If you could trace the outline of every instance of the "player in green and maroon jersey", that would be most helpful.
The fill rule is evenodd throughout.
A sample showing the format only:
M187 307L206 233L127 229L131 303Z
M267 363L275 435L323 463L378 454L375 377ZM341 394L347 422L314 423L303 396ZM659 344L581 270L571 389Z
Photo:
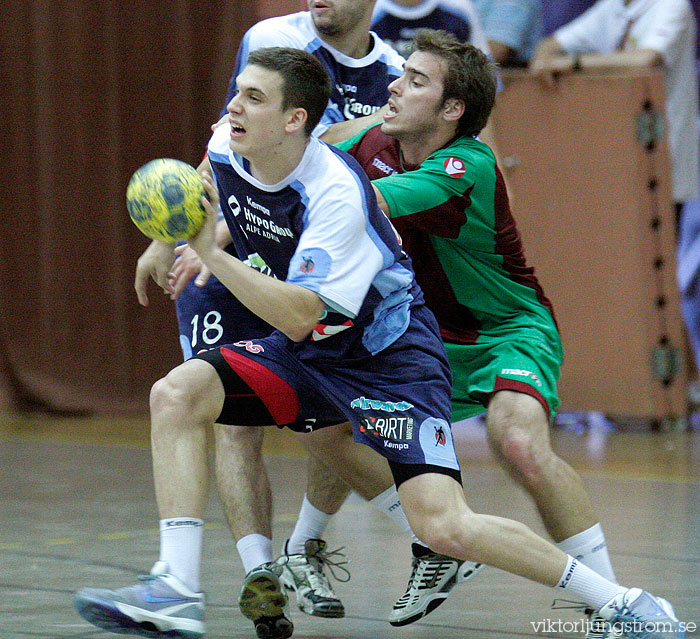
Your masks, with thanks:
M338 145L356 158L372 180L378 201L401 235L428 304L437 317L453 371L453 421L487 411L488 438L497 459L532 496L549 533L561 547L614 581L603 532L578 474L552 451L548 430L558 402L556 386L563 354L552 308L524 255L520 237L510 210L506 188L491 149L476 138L485 125L493 105L490 74L484 73L485 56L471 46L449 42L441 32L424 32L416 38L416 50L406 63L403 76L390 85L389 110L383 122ZM427 594L424 577L445 561L415 547L414 571L406 593L396 603L389 621L400 626L422 617L442 602L465 568L457 565Z
M357 159L368 174L395 226L403 239L403 248L412 257L415 271L425 292L426 301L437 317L450 355L455 381L453 393L453 421L483 413L493 392L508 389L530 395L539 401L549 418L557 405L556 383L562 358L561 343L550 302L545 296L531 268L527 266L518 232L509 208L504 182L489 147L470 136L461 136L413 165L409 164L398 140L383 131L393 129L388 125L378 125L339 145Z

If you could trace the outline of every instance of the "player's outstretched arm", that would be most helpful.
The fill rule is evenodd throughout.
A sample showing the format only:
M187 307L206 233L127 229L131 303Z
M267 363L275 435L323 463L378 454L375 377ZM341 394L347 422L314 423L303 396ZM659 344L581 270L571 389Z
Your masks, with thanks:
M171 293L168 281L168 274L174 262L174 244L154 240L138 259L136 269L134 286L139 303L143 306L148 306L149 302L147 291L148 281L152 278L156 283L167 294Z

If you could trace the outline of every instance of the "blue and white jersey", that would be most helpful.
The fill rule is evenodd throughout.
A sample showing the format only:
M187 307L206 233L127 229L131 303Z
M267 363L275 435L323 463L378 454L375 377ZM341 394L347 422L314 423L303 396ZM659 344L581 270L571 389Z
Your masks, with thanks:
M256 24L247 31L242 40L227 95L226 105L235 93L237 76L246 65L250 52L260 48L280 46L305 50L319 59L329 73L332 84L332 92L328 107L314 133L319 137L334 123L371 114L383 106L389 98L388 85L402 74L404 60L394 49L372 33L373 45L371 51L362 58L352 58L335 49L319 38L314 30L309 12L300 12L267 19Z
M377 0L373 13L371 27L379 37L390 44L404 57L410 56L413 37L418 29L426 28L442 30L455 34L462 42L468 42L490 55L489 46L478 13L470 0L424 0L415 6L404 6L390 0Z
M340 356L359 340L372 355L378 353L398 339L408 327L411 305L424 303L422 293L415 282L410 260L400 247L393 227L379 208L369 181L355 159L311 137L301 162L294 171L278 184L262 184L249 173L247 161L229 149L229 127L222 126L215 131L209 144L208 155L218 184L222 209L231 232L236 256L250 266L264 273L316 292L327 305L325 313L311 335L300 346L300 357Z

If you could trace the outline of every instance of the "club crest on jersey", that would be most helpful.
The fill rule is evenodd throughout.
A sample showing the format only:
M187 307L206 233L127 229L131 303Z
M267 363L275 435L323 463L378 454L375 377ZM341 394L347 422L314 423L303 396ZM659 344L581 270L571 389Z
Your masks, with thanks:
M302 262L300 268L301 272L308 274L313 273L315 266L313 259L311 257L307 257L302 255Z
M445 433L443 427L439 426L440 427L434 427L435 431L435 439L436 441L435 446L446 446L447 441Z
M445 160L444 165L445 170L448 175L454 178L459 178L463 176L466 172L466 168L464 163L461 159L452 157Z

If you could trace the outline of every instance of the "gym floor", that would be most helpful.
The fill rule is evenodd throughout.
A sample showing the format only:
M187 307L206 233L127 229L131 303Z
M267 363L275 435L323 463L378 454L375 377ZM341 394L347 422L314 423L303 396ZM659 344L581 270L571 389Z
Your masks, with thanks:
M138 574L147 573L158 554L157 516L151 477L147 417L51 417L0 413L0 636L4 638L96 638L116 636L95 628L77 616L71 601L74 590L86 586L114 588L134 583ZM600 515L620 583L639 586L671 600L681 621L700 623L700 431L661 433L600 428L553 430L554 448L582 474ZM395 629L385 621L395 599L403 593L410 570L410 542L387 518L353 494L332 521L325 536L331 549L344 545L353 579L333 585L346 606L345 619L325 620L307 616L292 607L297 639L371 639L398 638L471 639L545 636L566 638L583 636L581 614L571 610L551 609L554 591L491 568L470 582L458 585L442 606L419 622ZM242 616L236 603L243 571L214 490L207 513L202 579L207 596L208 639L255 638L251 622ZM530 502L494 462L486 446L483 425L476 419L457 424L453 430L462 466L467 501L474 510L518 519L542 534L543 529ZM275 495L274 544L278 549L291 531L304 491L304 452L292 438L272 428L266 435L265 455Z

